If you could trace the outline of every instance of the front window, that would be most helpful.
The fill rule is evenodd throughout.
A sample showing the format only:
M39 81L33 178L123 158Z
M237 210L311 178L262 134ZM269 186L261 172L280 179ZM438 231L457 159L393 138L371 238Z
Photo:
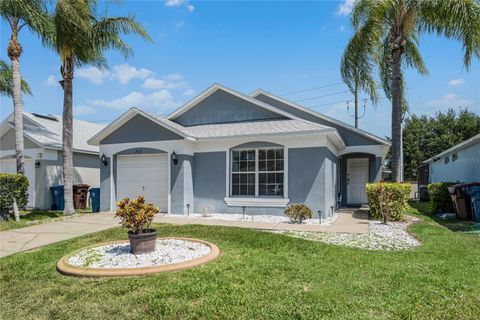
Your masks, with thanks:
M262 148L260 149L236 150L232 151L231 164L231 196L284 196L284 152L283 148Z

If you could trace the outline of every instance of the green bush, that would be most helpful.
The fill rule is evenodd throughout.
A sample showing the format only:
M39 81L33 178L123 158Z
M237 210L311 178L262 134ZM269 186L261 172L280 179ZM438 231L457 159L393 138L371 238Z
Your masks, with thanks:
M394 221L404 220L404 214L412 187L411 184L403 183L382 183L370 183L366 186L371 216L377 219L389 220Z
M458 183L450 182L439 182L437 183L432 183L427 186L430 198L432 202L434 212L449 212L453 213L454 211L453 205L448 189L448 187Z
M13 204L15 198L19 208L23 208L26 206L28 199L28 190L29 182L26 176L17 174L0 173L0 208L3 209L11 208Z
M292 204L287 207L284 212L291 220L293 222L298 223L302 223L303 220L310 218L312 218L313 214L312 210L307 206L303 204Z

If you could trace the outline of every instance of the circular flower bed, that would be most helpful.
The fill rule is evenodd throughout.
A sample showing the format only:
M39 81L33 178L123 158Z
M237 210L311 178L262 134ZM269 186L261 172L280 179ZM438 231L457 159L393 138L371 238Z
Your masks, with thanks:
M193 267L213 260L217 258L220 252L217 246L201 240L182 238L161 238L157 240L155 252L135 255L130 252L130 245L128 241L117 241L94 246L81 249L60 259L57 265L57 269L62 274L85 277L124 276L144 275L167 271L173 271Z

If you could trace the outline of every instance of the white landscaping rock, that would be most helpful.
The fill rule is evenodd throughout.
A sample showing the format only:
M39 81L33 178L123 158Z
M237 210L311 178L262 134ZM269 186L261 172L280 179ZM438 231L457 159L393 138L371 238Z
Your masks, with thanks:
M156 243L156 248L154 252L135 255L130 252L130 245L128 241L123 243L115 243L83 250L69 258L68 263L74 266L96 268L135 268L159 266L183 262L191 260L207 255L210 251L210 247L205 244L199 242L176 239L159 239Z
M388 251L410 249L420 246L420 242L406 231L408 224L401 222L390 222L386 225L379 221L369 221L369 234L336 233L322 232L324 233L313 232L279 231L273 231L279 233L290 236L310 240L317 241L330 244L347 246L351 247L355 247L368 250L384 250Z

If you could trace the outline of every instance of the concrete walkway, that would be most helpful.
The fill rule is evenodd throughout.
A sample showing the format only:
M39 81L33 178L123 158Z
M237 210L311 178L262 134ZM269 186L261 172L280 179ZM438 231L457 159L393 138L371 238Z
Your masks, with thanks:
M0 257L41 247L53 243L119 226L119 220L114 217L113 213L107 212L93 214L83 215L63 219L65 220L51 222L13 230L0 232ZM278 230L321 232L360 233L368 233L369 229L369 225L365 214L358 211L348 210L342 210L342 212L333 224L329 226L308 225L304 225L284 223L269 223L250 221L234 221L215 219L209 219L198 217L193 218L185 217L172 217L157 215L154 220L156 222L182 225L191 224L238 227L244 228Z

